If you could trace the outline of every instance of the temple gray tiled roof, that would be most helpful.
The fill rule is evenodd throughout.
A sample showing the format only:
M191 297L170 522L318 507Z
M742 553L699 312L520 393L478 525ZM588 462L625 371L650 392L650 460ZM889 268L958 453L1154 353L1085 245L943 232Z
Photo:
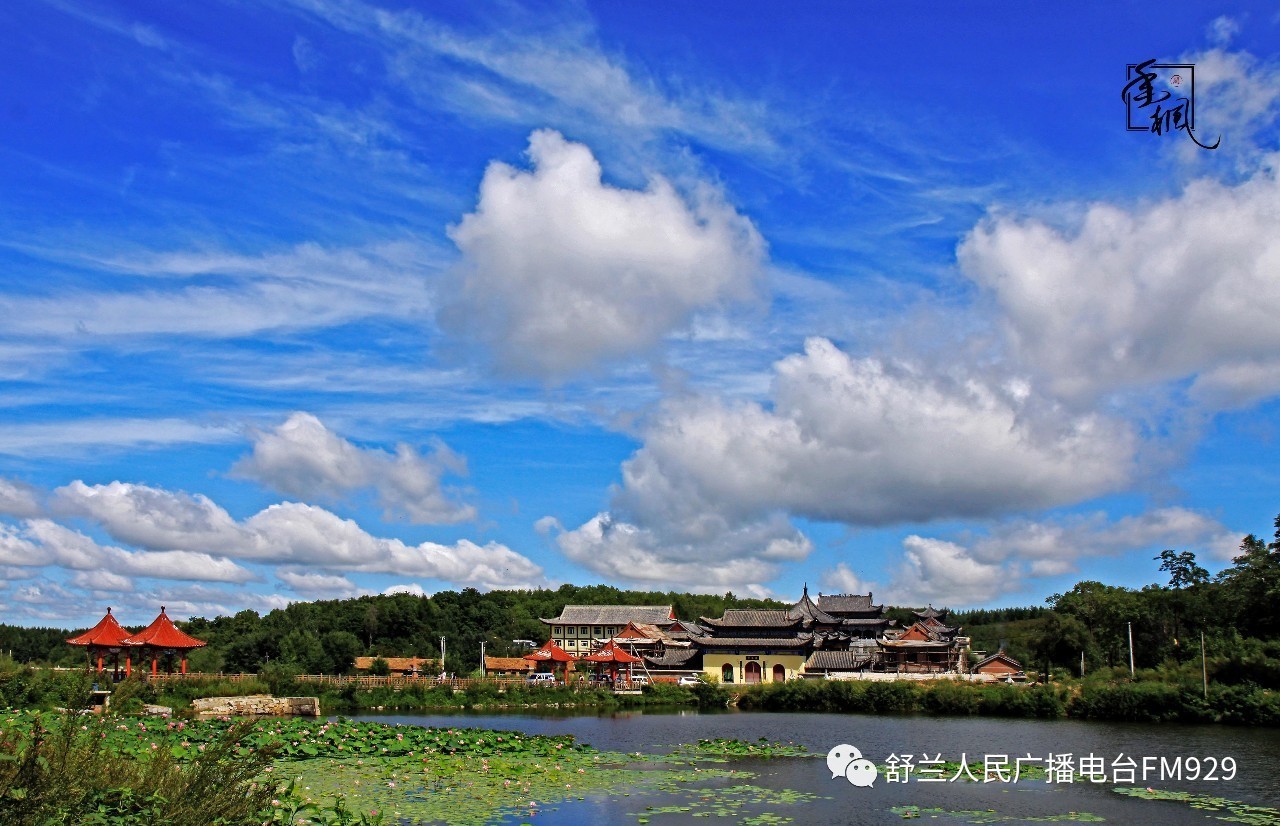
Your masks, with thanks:
M744 648L789 649L806 647L812 643L812 634L799 634L794 636L782 637L729 637L691 636L691 640L697 645L703 648Z
M818 607L827 612L838 613L867 613L881 610L883 606L872 605L872 594L846 594L826 595L820 594L817 601Z
M544 623L551 625L625 625L629 622L666 625L672 621L673 613L672 606L630 606L612 605L600 606L566 605L558 618L540 619Z
M788 610L761 610L731 609L725 611L723 617L718 619L705 617L701 617L699 621L706 626L714 628L739 627L747 628L756 627L767 627L790 628L800 624L802 618L789 616Z
M691 661L700 656L701 652L694 648L668 648L662 656L642 655L649 665L656 668L681 668L687 666Z
M807 585L801 599L788 610L788 617L804 620L808 623L831 624L839 623L839 619L826 612L813 602L808 593Z
M872 659L868 656L855 651L843 650L817 650L810 655L804 665L806 671L851 671L863 669Z

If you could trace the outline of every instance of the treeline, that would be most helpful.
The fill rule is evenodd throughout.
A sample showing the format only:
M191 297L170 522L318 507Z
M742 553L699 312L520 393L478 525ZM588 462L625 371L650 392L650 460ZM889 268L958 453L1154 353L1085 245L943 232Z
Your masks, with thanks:
M529 650L512 644L517 639L545 641L549 629L538 619L558 616L567 604L672 605L678 618L719 617L727 608L783 608L785 603L734 596L621 590L611 586L563 586L553 589L480 592L476 590L442 591L430 597L400 594L294 604L262 615L250 610L211 619L197 617L178 626L209 644L192 652L188 663L192 670L213 673L258 673L271 664L299 673L348 673L357 656L406 656L439 657L441 636L446 637L446 671L467 675L478 668L482 640L489 656L518 656ZM15 661L60 664L83 664L84 653L64 643L71 631L0 626L0 654L12 648Z
M1200 679L1201 637L1203 633L1210 680L1230 684L1252 683L1269 688L1280 688L1280 573L1280 516L1276 517L1274 540L1268 543L1252 534L1245 537L1232 564L1212 578L1190 551L1165 550L1155 558L1169 578L1168 584L1131 589L1090 581L1079 582L1070 592L1054 595L1047 600L1053 609L1045 615L1032 645L1033 665L1048 670L1078 672L1083 654L1086 675L1103 668L1126 672L1130 663L1130 628L1134 667L1154 671L1171 679Z

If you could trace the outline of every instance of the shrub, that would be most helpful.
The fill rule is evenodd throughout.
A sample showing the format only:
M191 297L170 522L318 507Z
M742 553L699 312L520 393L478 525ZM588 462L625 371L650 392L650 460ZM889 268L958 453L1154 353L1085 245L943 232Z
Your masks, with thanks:
M247 724L234 728L184 766L165 747L142 759L125 758L107 751L105 730L115 718L89 718L47 714L37 717L25 737L15 730L6 732L0 763L0 821L9 826L64 826L97 823L127 826L162 823L172 826L237 826L260 823L270 818L270 804L275 792L273 785L254 782L274 757L271 749L260 749L249 755L234 755L235 744L247 729Z
M923 710L930 714L947 715L973 715L979 713L980 703L979 690L970 684L951 680L942 680L930 684L926 690L922 699Z

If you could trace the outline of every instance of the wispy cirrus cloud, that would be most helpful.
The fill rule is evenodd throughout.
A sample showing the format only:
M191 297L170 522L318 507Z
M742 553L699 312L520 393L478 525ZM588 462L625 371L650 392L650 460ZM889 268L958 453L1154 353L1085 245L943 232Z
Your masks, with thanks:
M22 422L0 428L0 453L19 456L63 456L80 454L90 449L104 448L108 449L145 448L177 444L206 444L231 442L241 438L236 428L223 423L160 417L156 418L81 418L64 421Z
M389 78L410 92L419 104L432 109L447 109L470 119L480 118L534 125L555 124L586 134L606 131L625 140L644 141L663 134L675 134L710 146L767 156L778 151L773 112L764 100L683 79L671 82L627 61L623 56L606 52L583 19L571 16L549 19L511 8L516 18L508 27L475 34L412 10L393 10L367 3L344 0L298 0L293 4L346 32L368 38L383 53Z
M150 336L233 338L270 332L324 328L373 317L416 317L429 312L431 301L425 274L440 264L433 249L410 243L389 243L362 248L330 249L307 243L284 252L249 255L220 252L172 252L123 255L116 253L83 253L74 260L123 276L144 276L157 283L133 290L73 288L54 296L14 293L0 294L0 311L13 321L5 328L7 337L68 337L82 344L93 339ZM48 251L51 259L66 259L63 251Z

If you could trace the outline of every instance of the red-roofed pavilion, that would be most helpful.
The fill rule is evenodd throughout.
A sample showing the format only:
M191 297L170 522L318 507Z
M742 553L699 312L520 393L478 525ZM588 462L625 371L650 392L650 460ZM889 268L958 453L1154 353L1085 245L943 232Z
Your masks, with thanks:
M145 658L148 654L151 659L151 674L158 674L158 664L161 657L167 658L171 661L174 656L181 656L181 673L187 673L187 653L193 649L204 646L207 644L179 630L168 617L164 605L160 613L148 627L124 640L125 645L139 646Z
M128 642L128 632L118 622L112 614L112 609L108 606L106 615L92 628L81 634L66 640L71 645L86 647L86 653L91 666L96 657L97 672L104 671L104 655L111 655L114 664L113 675L115 679L119 679L119 655L126 651L125 670L126 677L131 673L131 658L126 650L133 644Z
M619 646L616 639L612 638L595 651L583 658L584 661L591 662L600 667L607 665L611 673L611 680L616 684L618 675L618 667L625 664L627 681L631 682L631 666L635 663L641 662L641 658L628 653Z
M549 639L546 643L538 649L522 658L533 661L540 667L544 664L549 664L552 672L562 669L566 675L575 659L572 655L559 646L553 639Z

